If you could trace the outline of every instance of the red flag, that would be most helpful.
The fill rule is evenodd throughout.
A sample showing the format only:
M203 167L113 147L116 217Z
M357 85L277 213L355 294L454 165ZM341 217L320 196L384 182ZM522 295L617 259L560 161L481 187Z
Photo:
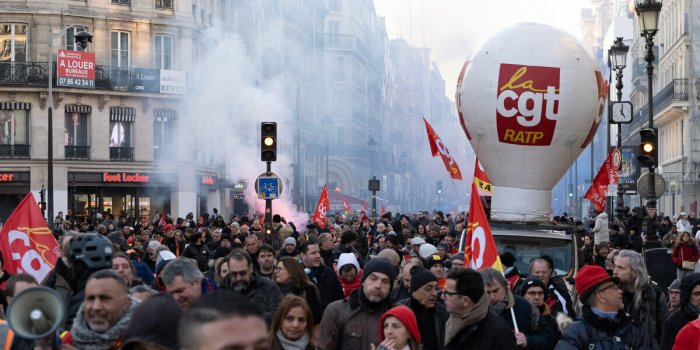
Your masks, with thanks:
M346 214L348 214L352 213L352 209L351 208L344 197L343 196L342 201L343 209Z
M166 225L165 216L166 218L165 212L166 211L162 210L158 226L161 227L165 226Z
M368 211L367 202L366 197L362 202L361 211L365 213Z
M41 282L52 271L60 254L60 249L56 240L48 227L32 194L29 192L9 217L0 231L0 250L4 259L3 269L11 275L24 272L29 274Z
M461 180L462 178L461 171L451 155L449 151L440 138L425 118L423 117L428 137L431 150L431 153L433 157L440 155L444 163L446 169L450 174L451 178L457 180Z
M465 265L478 271L490 267L502 272L503 270L495 242L484 210L478 195L470 195L470 207L465 246ZM472 193L479 193L476 185L472 182Z
M491 196L492 185L490 180L487 174L483 168L477 157L475 163L475 168L474 181L478 188L480 196Z
M385 208L383 204L382 204L380 208L380 216L385 214Z
M326 217L326 213L329 209L329 200L328 195L327 188L328 187L324 186L317 205L312 221L319 227L322 229L326 227L327 221Z
M618 183L617 170L613 163L614 154L618 149L613 149L608 156L599 170L591 186L583 197L593 202L597 211L601 211L605 210L606 202L606 196L609 184Z

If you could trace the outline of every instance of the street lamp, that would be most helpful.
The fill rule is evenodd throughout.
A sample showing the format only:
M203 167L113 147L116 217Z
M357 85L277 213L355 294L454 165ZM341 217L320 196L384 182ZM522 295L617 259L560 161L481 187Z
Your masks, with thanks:
M635 9L638 20L640 35L645 38L646 42L645 46L646 50L644 58L647 63L646 68L648 79L648 128L653 130L654 126L653 93L652 85L653 77L653 62L655 59L653 48L654 44L653 39L658 30L658 24L659 14L662 7L662 3L655 0L640 0L635 3ZM656 225L655 221L656 211L655 179L654 168L655 164L650 164L649 168L649 191L647 205L647 247L652 248L660 247L659 240L656 231Z
M48 187L47 185L48 195L48 217L49 227L53 230L53 210L54 206L53 183L53 116L52 117L53 109L53 43L54 37L63 36L69 29L78 28L83 28L82 26L74 25L65 28L58 32L54 33L53 28L49 27L49 32L48 43L49 47L48 60L48 143L48 152L47 156L48 162L47 167ZM80 45L84 50L87 46L87 44L92 42L93 35L85 31L77 33L74 37L75 43Z
M624 44L622 37L617 37L613 44L609 50L609 55L612 67L616 73L616 82L615 86L617 91L617 101L621 103L623 85L622 80L623 74L623 70L626 66L627 54L629 50L629 46ZM625 216L629 209L624 206L624 194L622 186L618 183L617 190L616 207L615 211L621 221L624 221ZM617 123L617 147L620 151L622 144L622 138L621 127L622 123Z

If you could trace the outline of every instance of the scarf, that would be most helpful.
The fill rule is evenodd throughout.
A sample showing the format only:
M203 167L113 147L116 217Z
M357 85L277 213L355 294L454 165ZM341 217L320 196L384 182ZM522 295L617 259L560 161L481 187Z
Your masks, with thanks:
M499 315L502 315L504 311L513 307L515 303L515 301L511 291L507 289L505 294L503 300L502 300L491 306L495 313Z
M616 320L617 318L618 311L606 312L593 307L591 307L591 311L596 315L601 318L607 318L612 320Z
M286 295L294 292L296 288L296 284L292 281L286 283L278 285L284 296L285 295Z
M445 334L445 345L449 344L460 331L466 327L475 324L483 319L487 316L489 309L488 297L485 292L480 299L468 313L463 317L456 316L452 313L446 323Z
M81 350L108 350L119 346L119 339L125 333L133 311L139 303L135 299L131 299L131 304L120 320L113 326L104 332L99 333L90 329L86 319L84 318L83 305L80 306L70 332L73 340L72 345Z
M279 341L282 349L287 350L304 350L308 346L310 338L308 332L304 333L302 337L294 341L287 339L279 329L276 333L277 338Z

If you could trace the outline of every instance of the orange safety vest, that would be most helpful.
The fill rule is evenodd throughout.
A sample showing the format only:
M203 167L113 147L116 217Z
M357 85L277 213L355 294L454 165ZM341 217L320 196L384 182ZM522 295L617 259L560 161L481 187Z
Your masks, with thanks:
M5 320L0 320L0 347L4 350L10 350L14 337L14 333Z

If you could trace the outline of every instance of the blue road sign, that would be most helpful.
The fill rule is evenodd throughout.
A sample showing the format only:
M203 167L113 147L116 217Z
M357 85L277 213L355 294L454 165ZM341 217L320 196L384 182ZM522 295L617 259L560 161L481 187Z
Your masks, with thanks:
M259 199L275 199L279 198L281 191L281 179L275 174L262 174L257 178L256 183L256 191Z

